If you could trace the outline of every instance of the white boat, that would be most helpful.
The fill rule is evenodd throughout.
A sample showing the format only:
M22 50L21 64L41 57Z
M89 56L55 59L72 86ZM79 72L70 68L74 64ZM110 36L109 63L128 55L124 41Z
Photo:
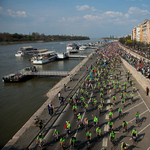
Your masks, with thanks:
M78 47L76 43L70 43L72 44L67 44L66 51L72 53L77 53L78 51L77 47L78 49Z
M17 55L16 53L15 56L20 56L29 55L33 55L37 50L37 49L31 46L26 46L28 47L21 47L19 51L18 49Z
M25 55L24 54L22 51L18 51L15 55L16 57L20 57Z
M64 59L68 58L68 52L63 52L65 53L57 53L57 59Z
M86 49L88 48L85 46L80 46L79 49L81 51L85 50Z
M34 64L38 65L50 62L56 59L57 57L57 55L55 51L46 51L48 52L40 53L34 56L33 63Z

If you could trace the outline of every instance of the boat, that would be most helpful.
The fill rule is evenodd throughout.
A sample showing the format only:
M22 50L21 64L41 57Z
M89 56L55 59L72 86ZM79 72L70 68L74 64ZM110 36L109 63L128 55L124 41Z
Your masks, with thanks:
M32 63L34 59L37 55L38 54L40 54L48 51L48 49L40 49L42 50L37 50L33 56L30 60Z
M42 53L38 53L38 54L34 56L33 63L34 64L38 65L47 63L52 61L56 59L57 57L57 55L55 51L49 51Z
M67 44L66 51L72 53L77 53L78 51L78 45L75 43L70 43L72 44Z
M61 53L57 53L57 59L64 59L68 58L68 52L65 52Z
M18 52L14 55L17 57L18 57L26 55L33 55L37 50L37 49L31 46L26 46L28 47L21 47L19 51L18 49Z
M79 50L82 51L86 49L87 49L87 47L82 45L82 46L79 47Z

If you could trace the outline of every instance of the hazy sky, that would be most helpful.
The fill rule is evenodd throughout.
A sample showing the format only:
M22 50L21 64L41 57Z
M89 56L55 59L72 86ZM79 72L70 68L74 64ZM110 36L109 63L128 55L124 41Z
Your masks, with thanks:
M18 33L27 34L34 32L43 33L46 35L74 35L89 36L90 38L99 37L105 37L110 35L119 36L124 36L131 33L132 29L141 22L145 20L150 18L150 0L0 0L0 32Z

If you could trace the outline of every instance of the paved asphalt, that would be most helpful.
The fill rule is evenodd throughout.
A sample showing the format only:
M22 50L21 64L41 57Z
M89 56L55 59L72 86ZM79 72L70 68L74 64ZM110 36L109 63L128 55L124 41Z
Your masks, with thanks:
M149 119L150 111L150 98L146 96L145 92L134 78L130 73L130 78L132 78L133 82L136 86L136 90L134 94L134 103L131 102L130 95L132 91L132 87L127 82L127 90L128 98L125 104L125 108L123 108L123 115L122 119L118 119L118 108L121 107L121 103L120 92L117 92L116 97L116 103L114 106L114 116L113 120L114 124L114 131L118 131L121 133L116 134L115 141L115 145L112 149L119 150L121 149L121 142L125 142L131 145L127 148L131 150L133 149L147 150L150 146L150 141L149 143L150 135L150 117ZM109 140L109 133L107 125L109 119L107 118L108 114L108 105L112 100L112 96L115 94L113 88L111 91L111 95L108 96L105 91L104 95L105 105L103 108L103 112L99 117L97 109L96 109L90 104L89 104L87 113L85 109L78 106L77 112L80 112L82 116L82 123L84 119L87 116L89 120L89 126L88 130L92 131L92 140L91 145L89 149L96 150L100 150L104 145L107 150L111 149L111 144ZM64 136L66 135L65 126L65 121L71 121L71 132L66 140L66 149L69 149L69 141L72 136L76 136L76 145L75 149L82 150L87 149L86 138L86 133L84 128L82 125L78 130L77 125L77 118L75 119L72 111L72 107L68 104L67 106L53 125L53 129L50 129L48 133L45 137L46 142L43 149L61 149L59 141L55 141L52 135L55 128L59 131L59 135ZM95 134L93 128L93 119L92 114L97 115L99 120L99 124L98 124L102 131L102 136L98 139ZM117 67L117 70L121 70L122 75L118 77L123 89L125 80L127 80L125 74L126 70L125 66L122 64ZM100 93L96 85L96 89L93 91L89 91L89 96L84 100L88 102L91 94L93 94L93 98L96 98L100 104L100 97L99 95ZM131 135L133 128L136 128L138 132L138 137L137 141L134 145L132 144ZM128 124L128 131L123 134L122 128L122 124L123 120L133 123ZM135 123L135 112L139 111L141 118L138 124ZM92 81L92 85L96 84L96 81ZM114 73L112 70L112 75ZM35 145L35 150L37 147ZM85 89L85 86L82 87ZM79 95L80 98L80 92ZM63 90L62 93L63 95Z

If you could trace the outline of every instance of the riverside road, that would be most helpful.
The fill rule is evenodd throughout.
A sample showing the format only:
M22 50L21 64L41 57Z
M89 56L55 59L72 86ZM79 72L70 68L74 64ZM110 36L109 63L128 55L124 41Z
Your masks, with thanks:
M149 119L150 111L150 97L147 97L145 92L134 78L130 73L130 78L131 78L136 88L134 94L133 103L131 100L132 86L127 82L127 93L128 98L126 99L124 109L121 103L121 92L117 90L116 94L113 88L110 89L110 94L107 94L107 90L104 90L103 95L104 100L105 104L101 115L98 114L98 110L90 103L90 97L96 98L99 105L100 101L100 91L97 84L101 79L98 81L92 80L92 85L94 85L96 89L92 90L88 87L87 89L89 93L87 98L84 100L89 103L88 107L88 111L85 111L85 108L80 106L80 102L77 108L77 113L80 113L82 117L81 118L82 124L85 117L88 117L89 125L88 130L92 131L92 138L90 148L87 148L86 132L83 125L79 128L77 128L77 118L78 117L74 118L74 114L72 111L72 107L68 104L59 117L55 122L44 138L46 142L43 147L43 149L61 149L59 140L55 141L53 135L54 129L57 129L59 131L59 135L65 137L66 133L65 127L66 121L70 121L71 125L71 132L66 140L66 148L64 149L69 149L69 141L72 136L76 137L76 145L74 149L79 149L77 150L84 149L101 150L102 147L106 147L107 150L111 149L120 150L122 141L129 144L127 150L135 149L148 150L150 146L149 140L150 138L150 117ZM120 82L122 92L123 90L125 81L127 81L127 78L125 74L127 71L124 65L119 63L115 70L110 69L110 80L114 80L117 83L118 79ZM109 109L109 105L112 101L112 96L116 96L116 102L113 108L113 115L114 131L118 131L120 133L116 133L115 140L115 144L112 148L109 138L109 132L108 127L109 115L108 117ZM86 66L90 67L91 63L93 66L93 68L98 65L95 64L97 56L95 54L80 70L74 77L74 81L69 82L67 85L68 87L72 88L78 80L86 71ZM101 137L97 138L93 128L93 115L97 115L98 119L98 125L101 129L102 133ZM131 133L134 128L136 128L138 135L137 141L133 145L132 140ZM123 121L131 122L133 123L128 124L128 130L123 133L122 129L122 125ZM136 112L140 112L140 121L136 124L135 120L135 116ZM118 110L120 106L123 111L123 115L121 119L119 119L118 114ZM61 95L65 97L70 91L68 88L67 91L61 90ZM54 106L58 107L60 102L57 97L53 103ZM37 145L35 140L29 148L37 149ZM119 75L117 80L114 76L114 74L117 70L117 72L121 71L121 75ZM78 91L78 96L80 99L81 95L80 90L76 90ZM86 90L85 84L82 84L82 89ZM107 82L108 78L104 78L104 81ZM49 113L46 110L45 113ZM88 74L90 75L90 71ZM44 115L47 116L47 114Z

